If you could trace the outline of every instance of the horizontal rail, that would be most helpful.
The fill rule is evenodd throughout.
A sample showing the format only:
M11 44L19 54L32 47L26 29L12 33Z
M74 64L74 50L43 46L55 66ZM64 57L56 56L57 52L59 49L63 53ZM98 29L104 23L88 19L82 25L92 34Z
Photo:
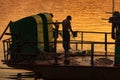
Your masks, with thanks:
M72 41L70 41L70 44L76 44L74 43L83 44L92 44L90 43L99 44L105 44L106 42L93 41L83 41L83 42L76 40ZM43 42L39 42L27 41L23 41L21 42L32 43L45 43ZM115 42L107 42L107 44L115 44ZM3 40L3 42L10 41L8 42L13 42L8 40L10 39L5 39L7 40ZM56 43L63 43L63 41L56 41ZM54 41L52 42L44 42L47 43L54 43ZM16 40L16 42L17 42L17 41Z
M106 34L111 34L111 32L102 32L90 31L81 31L77 30L76 32L81 33L79 32L86 33L96 33L103 34L108 33ZM62 30L59 30L59 32L62 32Z
M89 31L78 31L76 32L88 33L96 33L103 34L108 33L106 34L111 34L111 32L101 32Z

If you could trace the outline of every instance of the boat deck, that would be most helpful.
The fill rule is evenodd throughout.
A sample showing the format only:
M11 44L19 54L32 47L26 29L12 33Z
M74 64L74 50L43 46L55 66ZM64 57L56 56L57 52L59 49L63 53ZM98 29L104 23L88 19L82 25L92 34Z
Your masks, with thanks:
M103 53L98 52L94 52L94 55L92 50L86 52L81 50L79 51L73 51L68 53L67 60L71 63L67 64L64 63L65 59L64 55L65 53L61 51L61 53L57 53L57 65L56 62L56 53L43 53L42 56L43 54L45 58L44 59L40 59L42 58L41 55L38 55L33 57L33 55L29 55L30 56L31 56L28 60L28 57L25 61L24 59L21 61L15 62L17 61L11 61L11 59L7 58L6 60L8 61L4 61L9 67L13 67L17 69L23 69L31 71L35 73L41 74L47 80L69 80L73 79L78 80L118 80L116 79L120 78L119 74L120 72L120 66L114 66L114 55L105 55L104 51ZM20 55L19 58L23 58L23 56L23 55ZM25 55L24 56L29 56L27 55L23 54ZM112 54L110 53L108 52L108 54ZM34 58L31 58L32 57Z
M109 67L114 67L114 56L112 55L107 56L103 55L94 55L94 59L93 57L90 56L92 55L78 55L71 53L73 54L70 54L67 58L67 59L69 62L69 64L65 64L64 61L65 61L64 54L59 54L59 56L57 58L57 64L55 61L54 55L45 56L46 58L42 60L38 59L39 56L36 57L36 60L32 59L34 60L25 60L17 62L12 61L14 62L12 62L8 60L7 63L9 63L13 65L13 64L17 65L16 64L22 65L26 64L24 65L31 64L38 66L50 66L54 65L61 66L94 66Z
M94 64L95 65L91 65L90 57L86 56L88 57L69 57L69 59L68 59L70 62L70 64L66 66L98 66L109 67L113 67L114 65L113 61L113 57L106 57L108 58L102 57L95 57ZM53 65L55 62L55 60L48 60L42 61L38 60L34 62L36 63L34 64L39 65ZM64 60L58 60L58 64L56 64L60 66L64 66L67 64L64 64Z

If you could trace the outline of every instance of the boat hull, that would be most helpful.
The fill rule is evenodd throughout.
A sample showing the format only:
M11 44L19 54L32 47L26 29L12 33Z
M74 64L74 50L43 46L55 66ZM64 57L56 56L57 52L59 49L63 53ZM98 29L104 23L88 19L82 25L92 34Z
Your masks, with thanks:
M72 80L70 79L79 80L116 80L120 78L120 67L115 67L117 66L111 67L106 67L100 66L102 67L98 66L100 67L96 66L68 66L70 65L66 66L52 65L47 66L49 65L38 65L28 64L30 65L22 64L24 65L18 64L17 65L15 64L16 65L12 64L13 65L9 64L7 65L18 69L23 69L33 71L33 72L41 74L44 78L45 76L45 79L50 80Z

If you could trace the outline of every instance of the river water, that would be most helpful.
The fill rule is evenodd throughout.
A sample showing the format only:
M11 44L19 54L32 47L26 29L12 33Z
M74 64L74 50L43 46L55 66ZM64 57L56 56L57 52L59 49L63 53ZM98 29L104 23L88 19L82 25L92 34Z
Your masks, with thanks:
M43 12L50 12L54 14L54 22L55 20L62 21L67 15L71 15L72 17L72 22L73 30L86 31L92 31L107 32L111 32L111 24L107 22L109 21L107 20L102 20L102 18L104 18L108 19L111 15L112 14L106 14L106 12L111 12L112 10L112 0L0 0L0 36L9 22L11 19L11 21L15 21L24 17L37 14ZM4 65L0 62L0 80L16 80L13 78L7 78L11 76L8 75L14 75L19 72L23 72L21 73L27 72L22 70L8 69L3 69L1 68L6 68L8 66ZM86 35L85 39L89 41L100 41L104 40L104 39L103 35L94 34L96 35L88 34L90 35ZM3 58L2 40L3 40L9 37L10 36L4 36L0 43L0 60L4 59ZM115 10L119 11L120 9L120 2L119 0L115 0ZM114 46L110 46L108 50L110 50L114 51ZM113 41L109 35L108 40L108 41L113 42L114 40ZM33 78L24 78L24 80L33 80ZM100 47L99 45L98 48Z

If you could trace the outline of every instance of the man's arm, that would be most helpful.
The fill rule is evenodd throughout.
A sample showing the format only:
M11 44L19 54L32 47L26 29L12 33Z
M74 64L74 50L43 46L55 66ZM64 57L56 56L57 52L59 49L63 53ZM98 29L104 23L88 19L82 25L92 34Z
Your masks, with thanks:
M72 33L73 33L72 27L70 22L69 24L69 28Z

